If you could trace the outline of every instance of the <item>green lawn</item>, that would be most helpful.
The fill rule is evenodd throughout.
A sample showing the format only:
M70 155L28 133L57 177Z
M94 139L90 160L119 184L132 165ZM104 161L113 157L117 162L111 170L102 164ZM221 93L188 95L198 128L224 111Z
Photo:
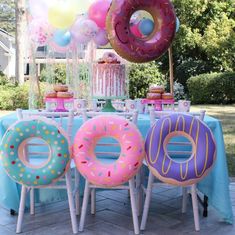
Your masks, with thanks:
M217 105L200 105L196 106L192 106L192 111L197 111L201 109L207 110L206 111L207 115L213 116L221 120L223 128L227 156L230 176L235 176L235 105L226 105L221 106ZM10 111L0 111L0 117L7 114L8 113L10 113Z
M207 115L213 116L221 120L222 125L223 129L224 137L226 148L227 157L228 161L229 171L230 176L235 176L235 105L197 105L199 106L194 106L192 107L192 111L197 111L201 109L202 109L206 110Z

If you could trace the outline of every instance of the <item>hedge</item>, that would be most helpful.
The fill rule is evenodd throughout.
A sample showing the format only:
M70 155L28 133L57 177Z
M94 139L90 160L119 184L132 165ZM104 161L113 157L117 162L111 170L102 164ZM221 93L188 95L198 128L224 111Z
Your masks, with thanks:
M195 104L228 104L235 103L235 72L227 72L223 73L217 73L203 74L196 76L190 78L187 82L187 84L189 92L189 97L192 103Z

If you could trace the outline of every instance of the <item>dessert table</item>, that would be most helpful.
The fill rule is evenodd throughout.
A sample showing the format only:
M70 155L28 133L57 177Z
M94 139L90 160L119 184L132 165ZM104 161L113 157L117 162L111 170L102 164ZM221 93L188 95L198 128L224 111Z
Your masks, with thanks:
M233 222L233 214L231 201L230 197L229 186L229 179L228 172L225 149L222 128L220 121L214 118L209 116L205 116L205 122L213 132L216 141L217 147L217 158L214 166L212 170L207 177L202 180L198 185L198 189L204 194L208 196L209 201L209 205L215 208L222 221L232 224ZM7 176L0 163L0 205L6 208L11 209L18 210L20 195L20 187ZM46 203L54 201L66 199L66 192L62 190L50 190L44 189L42 190L36 190L36 202ZM0 140L8 128L12 124L17 120L16 113L13 113L0 118ZM138 118L138 127L143 137L145 137L150 127L149 115L144 114L140 114ZM82 120L81 117L75 117L73 132L73 136L75 136L76 132L82 124ZM81 188L85 185L81 184Z

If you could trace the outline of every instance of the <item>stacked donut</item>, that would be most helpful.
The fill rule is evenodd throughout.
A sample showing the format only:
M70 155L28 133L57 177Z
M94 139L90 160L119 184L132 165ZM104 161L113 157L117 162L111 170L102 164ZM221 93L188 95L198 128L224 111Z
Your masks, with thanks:
M170 100L174 98L172 94L170 93L165 93L165 89L164 86L152 85L151 85L149 89L149 93L147 93L147 99L152 100L162 100L160 99L166 100Z
M67 85L57 84L58 85L54 85L54 91L50 92L49 92L44 96L47 98L73 98L73 93L68 91L68 87Z

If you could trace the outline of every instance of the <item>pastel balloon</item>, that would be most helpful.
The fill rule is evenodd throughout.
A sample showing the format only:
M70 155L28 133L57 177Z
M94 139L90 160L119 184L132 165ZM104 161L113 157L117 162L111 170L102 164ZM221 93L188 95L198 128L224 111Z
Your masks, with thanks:
M58 45L62 47L64 47L70 44L71 40L71 33L68 31L58 30L56 31L55 32L53 38L54 42Z
M144 19L142 20L141 20L139 25L139 29L142 34L146 36L150 35L153 31L154 27L154 22L150 19Z
M66 29L70 27L74 22L76 18L76 11L73 7L73 6L70 1L66 2L58 2L58 4L49 8L48 15L48 20L51 25L56 28L61 29Z
M45 0L39 0L37 1L33 0L29 0L28 5L29 3L28 7L29 5L29 11L31 15L35 18L42 18L46 19L48 14L48 6Z
M94 21L97 25L99 27L102 29L104 29L106 25L106 17L112 1L110 0L97 0L91 5L88 11L88 15L90 19Z
M95 37L98 32L99 29L95 22L89 19L83 18L78 18L78 19L72 27L71 29L71 33L72 35L75 39L77 43L87 43L92 39Z
M180 21L178 17L176 19L176 32L178 32L180 27Z
M62 47L57 44L54 40L50 40L52 41L49 41L48 46L49 44L49 50L51 49L55 52L61 53L65 53L70 50L74 50L76 47L74 41L73 43L73 39L69 45Z
M132 34L139 38L142 38L143 36L140 31L139 28L139 23L135 24L134 23L130 25L130 30Z
M97 33L97 34L95 38L94 39L94 43L95 41L96 45L101 46L106 46L104 45L108 44L109 40L108 39L106 30L102 29Z
M83 14L87 12L90 6L94 0L73 0L73 5L76 10L76 13L79 14Z
M40 18L35 18L37 19L33 19L29 24L28 29L30 40L34 43L38 45L36 46L45 46L50 38L52 37L52 29L48 23L44 19Z

